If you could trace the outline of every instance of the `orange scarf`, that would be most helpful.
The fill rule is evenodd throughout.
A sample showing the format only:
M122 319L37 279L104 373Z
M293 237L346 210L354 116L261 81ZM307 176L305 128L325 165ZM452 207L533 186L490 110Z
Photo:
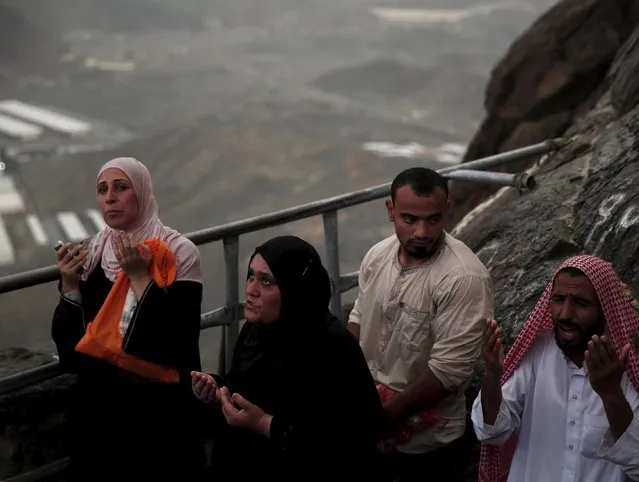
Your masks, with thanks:
M114 284L95 319L88 324L85 334L76 346L75 350L89 356L100 359L134 374L154 381L168 383L178 383L179 375L175 368L158 365L127 354L122 348L123 338L119 327L126 299L130 286L130 278L121 270L117 276ZM157 285L161 288L166 288L172 284L176 276L176 261L175 256L164 241L157 239L145 240L144 245L151 249L152 259L149 269L149 274Z

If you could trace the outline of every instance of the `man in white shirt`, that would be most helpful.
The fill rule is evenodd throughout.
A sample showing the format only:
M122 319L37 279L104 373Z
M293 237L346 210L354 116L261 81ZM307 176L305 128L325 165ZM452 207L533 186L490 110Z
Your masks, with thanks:
M494 319L487 322L484 335L483 352L486 368L481 391L473 406L472 419L476 434L483 443L479 478L483 482L568 482L608 482L639 481L639 359L632 345L639 332L639 321L622 289L621 282L610 264L594 256L578 256L565 261L547 287L505 359L499 329Z
M449 206L447 181L435 171L419 167L402 171L391 184L391 199L386 201L389 220L394 223L396 233L372 247L361 262L358 297L349 318L349 329L359 340L382 399L387 417L393 429L392 436L384 445L382 463L389 479L404 482L431 480L455 481L454 469L462 465L464 445L461 441L466 427L466 409L464 390L472 376L474 363L479 358L483 327L493 311L492 285L487 269L469 248L442 229Z

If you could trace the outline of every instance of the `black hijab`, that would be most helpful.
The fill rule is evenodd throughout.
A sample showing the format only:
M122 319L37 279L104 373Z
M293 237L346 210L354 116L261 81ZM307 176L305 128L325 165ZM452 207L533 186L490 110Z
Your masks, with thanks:
M331 295L331 287L328 273L322 264L320 256L312 245L295 236L282 236L271 239L257 248L251 258L251 262L257 253L262 256L268 265L278 285L281 296L281 307L279 319L271 325L262 325L262 327L271 328L289 333L309 328L308 322L316 322L325 318Z
M284 366L293 362L301 369L312 358L313 348L325 332L330 321L334 318L328 309L331 295L330 279L318 253L312 245L295 236L280 236L272 239L255 249L250 261L259 253L268 265L278 286L281 295L280 314L275 322L266 324L258 323L245 323L234 351L231 368L227 378L229 389L240 393L254 403L269 405L270 393L279 382L286 383L285 379L292 375L283 371Z
M357 341L328 309L331 293L329 277L316 250L308 243L297 237L285 236L272 239L256 249L253 257L259 253L269 266L281 293L281 310L279 318L272 324L245 323L235 348L227 385L230 391L239 393L273 417L269 439L247 429L226 426L221 432L214 465L220 472L218 480L248 482L264 477L289 482L300 480L300 467L310 467L321 480L373 480L374 461L376 456L376 445L383 417L383 409L366 361ZM353 410L345 409L344 402Z

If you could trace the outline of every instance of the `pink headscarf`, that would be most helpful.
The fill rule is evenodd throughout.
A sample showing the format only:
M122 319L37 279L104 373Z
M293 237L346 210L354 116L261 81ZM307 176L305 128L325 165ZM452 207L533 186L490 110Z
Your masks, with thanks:
M152 180L149 171L141 162L131 157L123 157L114 159L104 164L97 176L97 180L105 170L114 168L123 171L131 182L134 191L139 205L139 212L135 225L126 232L133 235L136 242L141 243L148 239L155 238L165 241L176 257L177 270L176 281L189 281L202 282L202 275L199 252L197 248L190 240L174 230L164 225L159 218L157 203L153 194ZM117 231L107 226L90 240L88 246L89 254L88 267L83 276L85 280L100 262L107 278L114 281L120 269L113 247L114 238Z

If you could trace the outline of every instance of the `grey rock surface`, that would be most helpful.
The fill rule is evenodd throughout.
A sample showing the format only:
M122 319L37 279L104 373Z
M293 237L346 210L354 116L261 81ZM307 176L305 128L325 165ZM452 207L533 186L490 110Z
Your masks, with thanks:
M639 21L639 3L633 0L562 0L540 17L514 43L494 68L486 89L485 103L486 115L468 147L463 161L468 161L534 143L561 135L594 106L603 93L610 88L609 81L613 81L611 92L615 108L632 106L638 95L635 75L631 75L638 68L630 52L638 39L631 34ZM495 188L470 186L466 183L455 183L451 190L454 208L450 222L452 226L474 207L495 192ZM530 166L533 161L529 159L503 167L510 173ZM605 74L610 70L621 69L621 73L612 79ZM617 57L616 66L611 65Z
M611 262L621 277L636 293L639 288L639 144L637 136L639 129L639 111L636 95L628 95L629 89L615 95L615 87L634 77L639 55L639 46L634 35L619 53L607 77L610 86L590 112L571 127L566 134L568 145L556 154L549 156L533 169L538 183L537 190L521 195L513 189L503 190L471 213L452 231L474 249L491 270L496 294L496 318L502 322L507 346L512 342L556 268L565 257L582 253L594 254Z
M67 453L64 441L68 413L73 397L74 376L65 375L27 388L0 395L0 480L4 480L24 472L62 458ZM43 353L22 349L8 349L0 352L0 378L32 368L53 361L51 357Z

